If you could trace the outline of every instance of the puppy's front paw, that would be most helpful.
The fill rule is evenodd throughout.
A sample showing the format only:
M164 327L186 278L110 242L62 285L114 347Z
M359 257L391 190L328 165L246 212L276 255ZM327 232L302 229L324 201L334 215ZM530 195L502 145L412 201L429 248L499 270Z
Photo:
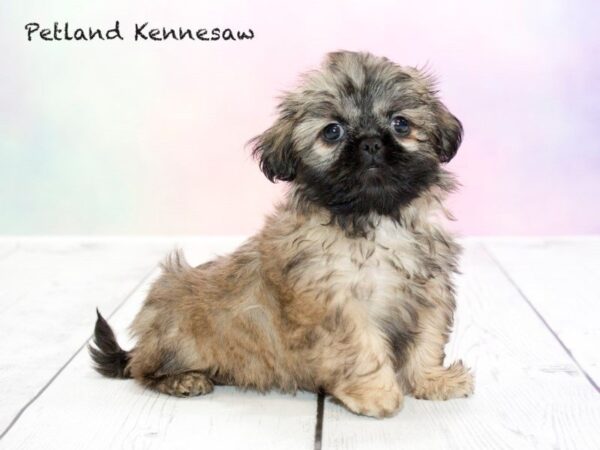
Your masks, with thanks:
M181 397L185 397L201 395L210 393L213 389L213 384L210 379L200 372L188 372L180 374L167 376L162 379L153 386L159 391L171 395Z
M351 411L358 414L379 418L389 417L400 411L403 405L403 395L398 385L392 385L391 387L385 388L368 388L362 387L358 389L346 389L336 395L337 399L341 402Z
M447 368L441 367L429 370L421 378L417 380L412 391L414 397L418 399L437 400L446 400L452 398L467 397L474 393L474 379L473 375L468 368L463 365L462 361L457 361Z

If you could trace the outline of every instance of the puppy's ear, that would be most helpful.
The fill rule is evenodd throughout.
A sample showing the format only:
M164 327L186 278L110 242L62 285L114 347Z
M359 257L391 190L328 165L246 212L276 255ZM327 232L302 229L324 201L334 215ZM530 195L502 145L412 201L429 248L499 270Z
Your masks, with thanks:
M296 175L298 160L294 152L293 145L292 136L294 124L291 114L286 114L284 111L282 115L271 127L251 141L253 156L259 160L259 165L262 171L271 182L278 180L285 181L292 181Z
M434 146L440 162L445 163L449 162L455 155L462 141L463 129L461 122L452 114L448 110L441 102L437 102L434 108L436 117L437 125L433 136Z
M429 104L434 117L433 132L433 145L441 163L448 163L455 155L462 141L463 129L461 122L453 115L439 99L437 95L437 80L434 74L426 67L422 68L412 67L405 67L403 70L419 83L421 95L422 93Z

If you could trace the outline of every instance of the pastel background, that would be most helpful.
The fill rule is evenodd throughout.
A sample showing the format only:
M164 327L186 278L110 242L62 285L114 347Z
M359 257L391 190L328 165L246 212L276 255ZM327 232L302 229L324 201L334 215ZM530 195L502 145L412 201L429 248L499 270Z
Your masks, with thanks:
M458 220L453 227L464 235L577 234L600 233L600 147L597 129L600 123L600 1L583 1L343 1L146 1L2 0L0 8L0 234L247 234L256 230L285 187L268 183L251 159L245 143L272 123L278 93L293 86L299 73L316 66L326 52L338 49L367 50L409 65L426 65L439 75L441 94L448 107L462 120L466 131L463 147L449 165L464 185L449 203ZM133 23L146 21L153 27L253 28L255 40L242 42L133 42ZM34 21L47 26L67 20L74 26L110 27L119 19L127 41L104 42L27 42L24 24Z

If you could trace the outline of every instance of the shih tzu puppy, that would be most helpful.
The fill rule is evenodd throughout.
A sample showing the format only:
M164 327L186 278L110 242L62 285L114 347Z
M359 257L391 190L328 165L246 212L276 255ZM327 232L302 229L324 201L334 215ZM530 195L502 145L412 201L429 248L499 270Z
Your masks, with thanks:
M298 89L286 94L279 105L279 115L273 126L253 140L253 152L267 178L291 183L285 200L267 220L263 229L231 254L192 268L177 251L164 262L162 276L154 283L131 328L137 343L131 351L122 351L106 321L98 314L91 354L99 373L113 377L133 378L148 387L174 396L192 396L210 393L216 383L266 391L273 388L287 392L302 390L327 392L355 413L378 417L390 416L402 407L404 393L433 401L466 396L473 392L473 376L460 361L444 366L444 350L453 321L455 295L452 278L460 248L438 220L450 216L441 202L456 183L442 166L456 154L462 135L461 124L438 99L432 78L413 67L399 66L389 60L366 53L338 52L329 54L319 70L305 74Z

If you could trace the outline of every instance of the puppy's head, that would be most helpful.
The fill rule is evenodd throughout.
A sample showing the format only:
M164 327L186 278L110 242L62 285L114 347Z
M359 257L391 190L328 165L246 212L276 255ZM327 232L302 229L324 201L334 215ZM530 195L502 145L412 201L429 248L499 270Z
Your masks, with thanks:
M441 164L450 161L456 153L462 137L462 125L438 99L431 78L413 68L399 66L386 59L365 53L337 52L328 55L320 70L305 75L299 88L285 95L279 107L279 116L274 125L254 140L254 155L259 158L261 169L270 180L293 181L302 200L327 208L335 218L353 218L373 213L393 216L421 193L439 181Z

